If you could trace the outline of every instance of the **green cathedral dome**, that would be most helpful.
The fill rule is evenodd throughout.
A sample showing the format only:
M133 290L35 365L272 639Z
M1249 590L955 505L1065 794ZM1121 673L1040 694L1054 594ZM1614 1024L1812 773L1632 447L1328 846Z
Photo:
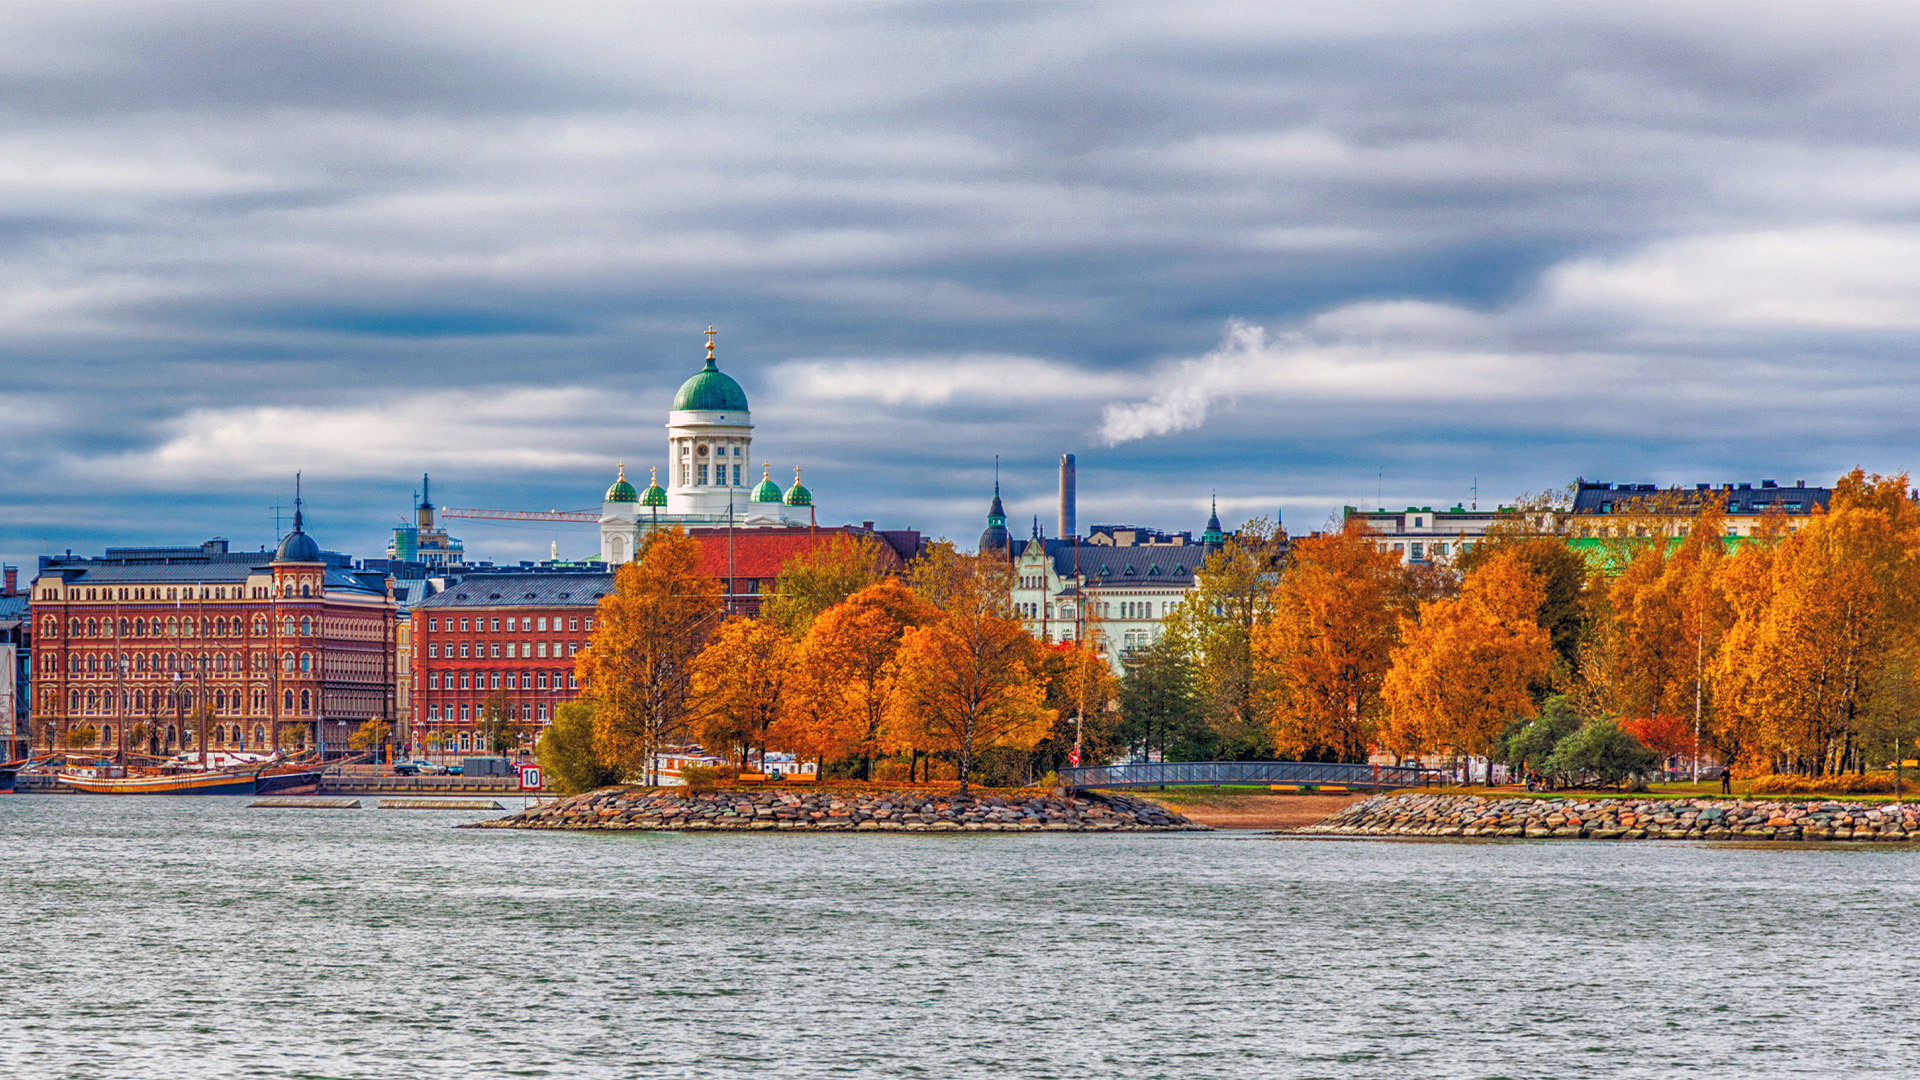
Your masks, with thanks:
M770 465L763 465L763 479L754 490L751 497L751 502L777 504L782 502L783 494L779 486L770 480Z
M667 506L667 494L657 481L657 469L650 470L650 483L643 493L641 499L641 505L651 508L663 507Z
M803 508L813 507L813 503L810 491L800 483L800 468L795 466L795 482L785 493L784 502L788 507Z
M672 408L676 411L688 410L701 411L748 412L748 402L743 390L735 380L718 370L710 328L704 369L683 383L676 394Z
M609 487L603 501L609 503L630 503L637 502L639 498L634 488L626 479L624 475L624 463L619 466L619 475L614 484Z

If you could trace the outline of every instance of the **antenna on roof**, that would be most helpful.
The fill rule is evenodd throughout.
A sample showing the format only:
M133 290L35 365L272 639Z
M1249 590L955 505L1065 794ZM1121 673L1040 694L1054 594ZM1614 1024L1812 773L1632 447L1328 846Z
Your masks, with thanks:
M1471 508L1477 511L1477 476L1472 481L1472 501Z

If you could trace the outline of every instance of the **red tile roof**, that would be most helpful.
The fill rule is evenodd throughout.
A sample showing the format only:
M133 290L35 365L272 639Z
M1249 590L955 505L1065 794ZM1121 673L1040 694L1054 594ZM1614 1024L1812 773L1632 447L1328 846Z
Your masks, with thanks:
M732 574L736 581L748 579L772 580L787 561L814 548L829 544L836 535L855 537L874 535L859 528L849 526L848 527L745 528L732 530ZM703 545L702 572L720 579L724 589L729 570L729 530L722 528L693 528L689 533ZM894 563L902 565L897 552L883 542Z

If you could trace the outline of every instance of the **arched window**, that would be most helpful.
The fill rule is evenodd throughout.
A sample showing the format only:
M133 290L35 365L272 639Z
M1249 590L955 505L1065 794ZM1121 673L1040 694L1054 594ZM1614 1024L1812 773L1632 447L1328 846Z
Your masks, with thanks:
M178 631L177 622L173 617L166 620L166 626L165 635L170 638L178 636Z
M300 693L300 710L304 713L310 711L311 705L311 691L303 689Z
M256 635L265 635L267 631L267 623L264 616L255 616L253 623L252 632Z
M310 636L312 632L312 624L310 618L303 617L300 621L300 634L303 636Z
M86 636L93 637L98 636L98 625L95 619L88 619L86 625Z
M283 618L282 633L290 636L295 631L295 622L292 616L288 615Z
M86 670L90 673L94 673L98 671L99 657L95 654L88 654L86 658Z
M256 724L253 735L254 743L257 748L264 748L266 743L266 731L263 725Z
M217 712L224 711L226 703L226 695L224 689L216 688L213 695L214 709Z
M68 630L70 638L80 636L82 632L80 619L75 618L70 618Z
M86 693L86 710L91 713L97 711L99 706L98 691L89 689Z
M78 690L73 690L69 692L68 709L68 713L77 713L80 709L80 695Z
M311 593L309 585L303 583L300 588L300 595L304 598L310 597Z
M294 693L291 689L287 689L284 693L284 708L289 711L294 707Z
M58 636L58 626L57 619L51 616L47 616L43 621L43 635L49 638L54 638Z
M131 627L130 619L122 618L119 620L120 636L124 637L130 635Z
M310 653L302 653L300 656L300 671L309 673L312 669L312 658Z

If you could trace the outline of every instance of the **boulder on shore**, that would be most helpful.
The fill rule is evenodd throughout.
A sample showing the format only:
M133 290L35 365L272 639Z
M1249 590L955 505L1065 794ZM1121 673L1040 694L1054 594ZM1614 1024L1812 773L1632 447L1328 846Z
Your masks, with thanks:
M957 792L895 791L854 792L792 788L725 789L696 793L684 788L621 788L604 789L531 807L507 817L464 827L562 830L1012 832L1065 831L1088 832L1202 831L1209 828L1147 800L1119 793L1089 791L1070 795L977 791L962 800Z

